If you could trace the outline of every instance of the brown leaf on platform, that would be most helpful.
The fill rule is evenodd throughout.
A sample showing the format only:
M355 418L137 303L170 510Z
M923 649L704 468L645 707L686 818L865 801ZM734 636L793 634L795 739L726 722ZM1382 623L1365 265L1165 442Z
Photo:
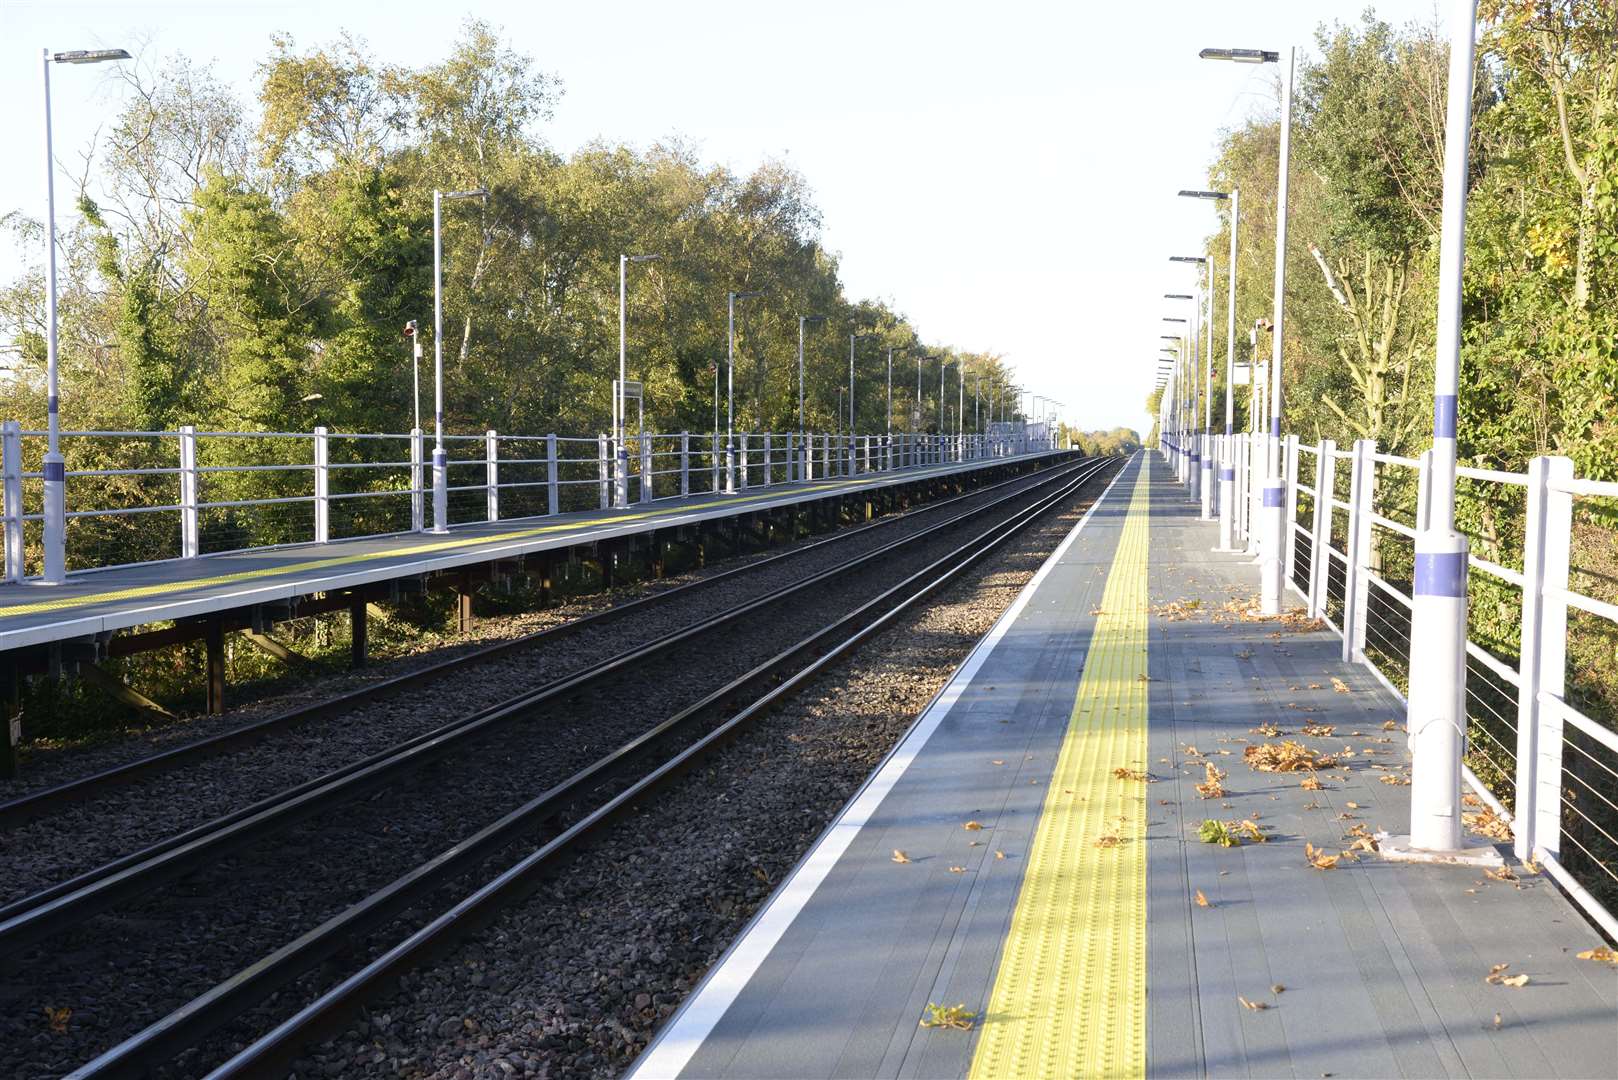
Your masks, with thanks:
M1609 964L1618 965L1618 951L1605 947L1592 948L1576 953L1576 958L1591 961Z
M1321 790L1323 786L1315 775L1312 773L1305 777L1300 782L1300 787L1305 790Z
M1404 777L1390 773L1379 777L1379 782L1393 786L1409 786L1410 780Z
M963 823L962 828L967 831L981 831L984 827L982 824L974 820Z
M1278 743L1268 743L1249 746L1244 749L1244 756L1249 766L1258 771L1271 772L1308 771L1332 767L1336 762L1330 755L1319 754L1294 741L1289 740Z
M1114 768L1113 773L1114 777L1119 779L1143 782L1150 782L1150 778L1148 774L1142 771L1121 766Z
M1313 737L1320 737L1324 738L1332 736L1335 730L1334 725L1323 725L1310 723L1303 726L1300 730L1303 735Z
M1244 1008L1255 1011L1262 1011L1271 1008L1268 1003L1260 1001L1252 1001L1242 996L1238 995L1238 1000Z
M1462 818L1466 827L1479 834L1500 842L1510 842L1514 837L1509 823L1495 813L1492 808L1485 807L1476 813L1463 813Z
M1340 677L1332 676L1331 680L1334 690L1338 693L1347 694L1351 692L1349 687Z
M903 864L912 862L903 850L894 849L891 858L892 862Z
M1319 870L1331 870L1336 868L1341 855L1329 855L1306 842L1306 858L1312 867Z
M1228 775L1210 762L1205 762L1205 782L1195 785L1195 789L1202 798L1209 799L1224 798L1227 793L1221 783Z
M1529 983L1530 977L1526 974L1521 974L1510 976L1503 974L1510 965L1508 963L1494 964L1485 980L1488 984L1501 985L1514 988L1521 988Z
M1194 900L1198 907L1209 908L1213 906L1202 891L1203 890L1197 889L1194 894Z

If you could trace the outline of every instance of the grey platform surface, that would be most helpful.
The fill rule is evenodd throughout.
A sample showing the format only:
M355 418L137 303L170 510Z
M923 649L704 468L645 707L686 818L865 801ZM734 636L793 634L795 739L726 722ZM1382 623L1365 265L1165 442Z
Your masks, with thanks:
M1407 832L1410 788L1379 779L1405 775L1404 709L1365 668L1341 662L1341 639L1330 630L1302 630L1269 621L1239 622L1226 605L1257 600L1257 570L1243 557L1213 553L1217 526L1199 520L1177 486L1166 480L1153 489L1150 587L1153 605L1200 599L1200 609L1181 619L1160 615L1151 620L1150 762L1164 781L1149 788L1148 1069L1157 1076L1618 1076L1618 970L1573 957L1602 940L1548 878L1522 873L1521 888L1469 868L1388 863L1372 855L1325 872L1306 865L1305 842L1339 853L1350 827ZM1304 791L1296 774L1256 772L1242 762L1246 743L1276 740L1251 730L1267 721L1317 751L1354 749L1341 768L1321 774L1324 790ZM1253 819L1269 827L1270 842L1226 849L1199 843L1194 832L1202 818ZM1202 800L1194 789L1205 773L1191 746L1229 773L1227 800ZM1531 976L1522 989L1485 984L1492 964ZM1332 738L1300 737L1304 723L1333 725ZM1242 1007L1237 995L1272 1006L1259 1012ZM1214 906L1200 909L1190 899L1199 888Z
M1287 622L1241 620L1227 605L1256 595L1256 569L1243 557L1211 552L1216 537L1154 454L1151 505L1150 771L1148 794L1147 1072L1161 1076L1618 1076L1618 971L1573 957L1602 941L1548 879L1523 873L1520 888L1472 869L1384 863L1372 855L1327 872L1306 865L1304 842L1341 852L1350 826L1397 831L1408 816L1408 787L1381 783L1406 765L1399 705L1364 669L1342 663L1336 635ZM970 659L939 700L959 695L919 747L928 713L890 758L915 757L881 797L881 769L663 1030L631 1075L639 1077L962 1077L969 1067L976 1036L917 1029L926 1002L986 1004L1022 873L1020 861L992 861L993 850L1026 851L1070 713L1085 649L1141 457L1136 458L976 671ZM1302 739L1317 750L1356 750L1312 792L1295 775L1253 772L1241 752L1265 721L1297 737L1303 723L1334 725L1333 737ZM1194 835L1202 817L1257 819L1271 839L1229 850L1199 843ZM1228 772L1229 797L1209 802L1196 794L1206 759ZM1531 978L1521 990L1484 983L1496 963ZM1200 600L1189 617L1175 618L1162 604ZM800 880L826 850L821 879ZM960 830L967 818L991 827L978 835ZM893 848L909 854L913 865L892 864ZM1237 996L1271 1006L1249 1011ZM1192 903L1199 888L1213 906Z
M73 576L60 587L28 583L0 585L0 609L23 608L0 616L0 651L141 625L437 571L545 550L789 505L1003 465L1019 458L997 458L923 466L870 474L750 488L732 495L708 493L611 510L599 510L454 527L448 534L397 534L148 564ZM1056 452L1023 455L1022 461L1054 456ZM137 589L137 597L115 595Z
M1121 473L1014 618L974 672L970 658L888 761L915 755L680 1074L685 1077L933 1077L962 1075L972 1044L957 1032L931 1032L917 1028L927 1002L986 1001L1021 879L1023 862L1070 716L1085 652L1142 458L1138 455ZM763 914L714 971L756 948ZM690 1003L661 1036L697 1019ZM641 1076L664 1076L649 1050ZM790 879L771 904L790 904L794 887ZM893 850L905 851L912 864L894 864ZM962 830L968 819L985 825L981 833ZM827 838L850 826L847 812ZM996 849L1013 854L997 861Z

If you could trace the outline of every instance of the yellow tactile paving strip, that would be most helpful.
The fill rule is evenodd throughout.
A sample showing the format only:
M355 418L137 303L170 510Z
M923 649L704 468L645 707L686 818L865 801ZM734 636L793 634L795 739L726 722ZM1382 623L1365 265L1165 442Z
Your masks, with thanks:
M1118 767L1147 771L1147 664L1148 466L1143 462L1136 481L1055 772L1051 778L969 1074L975 1080L1048 1077L1139 1077L1145 1072L1146 914L1145 783L1115 776Z
M67 597L43 598L0 608L0 617L70 609L94 604L137 599L327 569L404 556L427 556L478 546L514 542L560 532L582 531L601 526L612 526L692 513L723 506L742 506L775 500L795 493L775 487L750 496L730 496L699 503L557 523L492 534L486 534L382 550L327 557L283 565ZM805 488L799 490L825 496L854 491L895 478L890 474L878 474L869 478L844 481L820 490ZM954 471L949 468L934 468L907 475L908 480Z

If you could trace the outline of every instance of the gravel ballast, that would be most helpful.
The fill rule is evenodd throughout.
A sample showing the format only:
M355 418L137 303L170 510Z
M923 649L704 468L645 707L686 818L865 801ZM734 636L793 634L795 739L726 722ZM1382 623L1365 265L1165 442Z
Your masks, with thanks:
M762 633L756 623L750 632L724 639L725 664L695 665L687 655L641 670L633 709L625 710L623 689L581 699L563 715L545 716L543 724L521 725L480 754L447 760L402 783L298 827L292 832L208 869L51 943L34 970L14 973L12 1004L0 1026L0 1041L27 1040L40 1054L16 1075L51 1074L94 1053L345 906L520 801L587 763L600 753L777 650L793 635ZM983 519L935 538L830 587L820 586L792 603L791 630L821 624L988 523ZM32 1003L48 984L51 1000L41 1007L72 1007L78 1017L65 1034L43 1032ZM471 684L458 683L443 695L446 713L465 713ZM818 556L847 560L846 551L835 545ZM896 534L884 529L882 543Z
M343 1036L311 1049L295 1070L297 1076L345 1075L460 1078L520 1075L589 1078L617 1076L645 1046L656 1026L671 1013L1012 600L1099 490L1094 484L1058 514L1051 514L956 585L867 644L857 656L838 664L663 796L622 823L538 893L436 966L407 975L397 992L378 1002Z

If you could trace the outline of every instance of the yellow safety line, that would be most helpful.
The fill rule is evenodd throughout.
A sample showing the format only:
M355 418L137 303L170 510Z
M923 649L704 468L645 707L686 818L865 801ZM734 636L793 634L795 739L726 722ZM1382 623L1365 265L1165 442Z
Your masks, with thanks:
M291 564L70 597L44 598L0 608L0 617L66 609L98 603L134 599L384 559L409 555L426 555L482 545L491 545L573 530L582 531L596 526L615 525L695 512L719 506L742 506L815 489L791 487L753 496L734 496L674 507L553 524L500 533L395 548L382 551L327 557ZM844 481L823 489L819 494L831 495L894 479L883 475L865 479ZM915 478L953 471L945 467L935 467L910 475Z
M969 1073L974 1080L1047 1077L1139 1077L1145 1070L1146 918L1145 783L1115 776L1114 769L1146 770L1148 470L1142 463L1108 579L1057 766L1050 781Z

